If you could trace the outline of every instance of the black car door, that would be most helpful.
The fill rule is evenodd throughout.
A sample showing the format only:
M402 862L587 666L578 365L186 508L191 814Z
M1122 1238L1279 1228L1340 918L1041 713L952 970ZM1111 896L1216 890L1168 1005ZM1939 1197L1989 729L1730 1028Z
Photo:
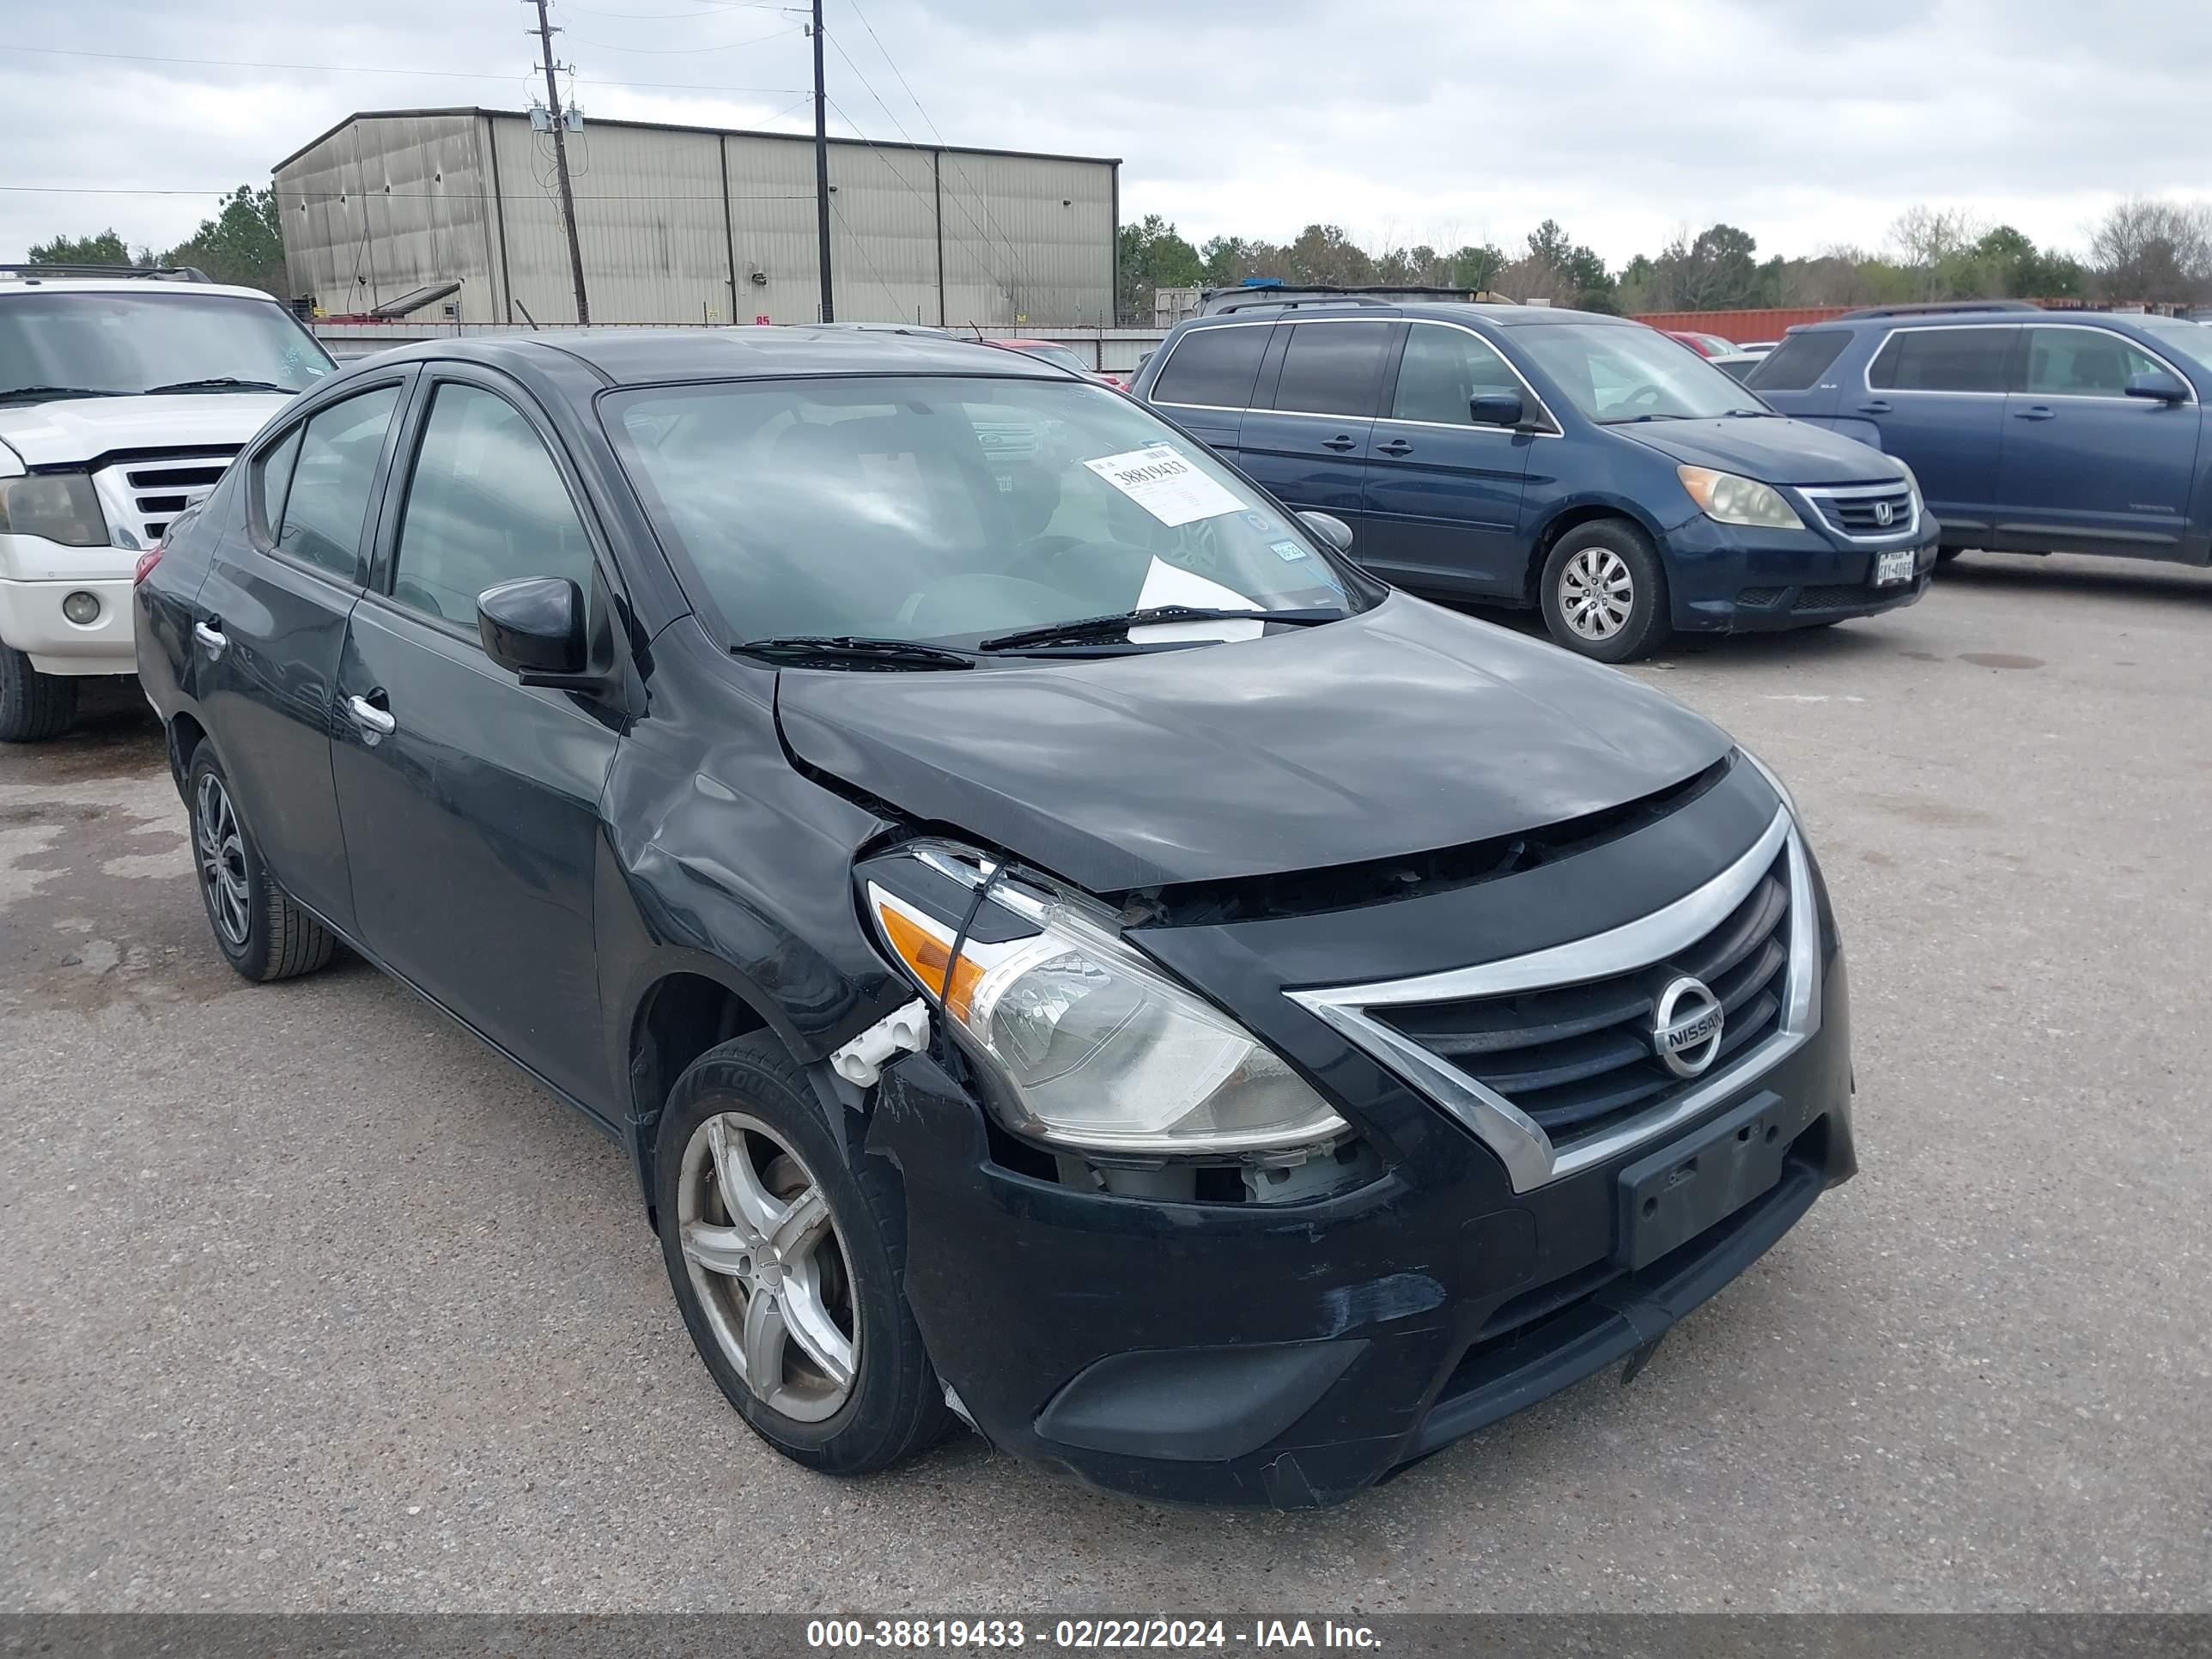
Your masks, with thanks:
M340 716L332 758L361 939L384 963L562 1090L589 1105L610 1098L594 951L593 896L602 788L617 744L614 718L580 695L523 685L486 656L477 637L475 600L482 590L515 578L568 577L603 605L610 587L594 580L595 538L557 439L525 395L490 372L440 366L425 371L395 463L371 584L350 617L337 684Z
M192 684L212 740L230 776L233 796L272 873L291 896L345 933L355 922L331 772L333 690L347 620L362 590L372 513L387 470L409 370L318 406L268 435L242 455L247 501L242 525L219 540L194 603Z

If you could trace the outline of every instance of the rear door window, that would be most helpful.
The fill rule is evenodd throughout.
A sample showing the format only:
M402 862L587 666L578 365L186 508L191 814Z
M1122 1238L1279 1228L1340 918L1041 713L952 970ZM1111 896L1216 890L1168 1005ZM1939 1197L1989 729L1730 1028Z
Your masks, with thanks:
M1279 411L1370 416L1378 413L1379 388L1395 326L1390 321L1316 321L1293 325L1274 394L1273 407Z
M1793 332L1764 358L1751 367L1744 382L1755 389L1790 392L1808 390L1814 386L1838 357L1852 336L1847 329Z
M2162 371L2162 366L2143 350L2115 333L2094 327L2039 327L2029 330L2025 392L2033 396L2124 398L2127 380L2133 375Z
M1904 329L1894 331L1869 368L1869 385L1877 390L1968 392L2002 392L2008 389L2009 366L2021 331L2017 327L1984 327Z
M1262 356L1272 331L1267 325L1243 325L1192 330L1178 342L1151 390L1152 399L1162 403L1237 409L1248 407Z
M358 555L374 477L402 388L388 385L319 410L306 423L276 537L279 550L350 581L356 579Z

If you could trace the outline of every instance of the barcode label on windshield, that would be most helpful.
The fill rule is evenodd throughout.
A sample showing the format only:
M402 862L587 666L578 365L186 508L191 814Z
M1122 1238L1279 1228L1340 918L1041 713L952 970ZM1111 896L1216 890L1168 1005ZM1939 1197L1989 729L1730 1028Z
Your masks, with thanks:
M1200 470L1170 445L1161 444L1084 462L1085 465L1165 525L1174 526L1240 510L1243 505L1227 489Z

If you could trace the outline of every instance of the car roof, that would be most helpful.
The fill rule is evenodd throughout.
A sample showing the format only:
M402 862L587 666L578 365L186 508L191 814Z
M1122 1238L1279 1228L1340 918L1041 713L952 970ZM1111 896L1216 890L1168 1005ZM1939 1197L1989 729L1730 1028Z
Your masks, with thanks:
M1795 326L1788 331L1792 334L1819 330L1875 330L2016 326L2026 325L2094 325L2119 328L2139 327L2159 319L2142 313L2075 309L2036 307L1917 313L1897 315L1844 316Z
M0 273L0 295L27 292L43 294L125 293L173 299L188 299L213 295L246 298L274 305L282 303L264 289L200 282L185 283L137 277L88 277L72 275L34 276Z
M1070 372L1018 352L992 349L943 333L803 325L680 329L611 328L435 340L376 355L376 362L427 358L549 370L565 359L582 362L611 386L838 374L976 374L1003 378L1073 380Z
M1571 308L1482 302L1426 301L1334 301L1323 299L1285 302L1277 309L1261 301L1235 311L1184 319L1177 328L1193 328L1258 321L1295 320L1322 315L1339 317L1354 315L1384 319L1401 318L1453 322L1479 321L1505 328L1568 323L1644 326L1632 319Z

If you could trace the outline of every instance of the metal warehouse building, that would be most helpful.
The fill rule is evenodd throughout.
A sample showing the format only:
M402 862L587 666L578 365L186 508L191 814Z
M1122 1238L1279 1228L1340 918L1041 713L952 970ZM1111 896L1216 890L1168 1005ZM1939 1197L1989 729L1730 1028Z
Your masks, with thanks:
M520 112L459 108L357 112L275 167L290 289L331 316L364 313L422 295L410 314L495 324L574 322L575 312L549 137ZM1119 161L831 138L833 305L840 320L1090 327L1112 325ZM593 323L800 322L816 319L819 301L813 139L809 136L592 119L567 138Z

